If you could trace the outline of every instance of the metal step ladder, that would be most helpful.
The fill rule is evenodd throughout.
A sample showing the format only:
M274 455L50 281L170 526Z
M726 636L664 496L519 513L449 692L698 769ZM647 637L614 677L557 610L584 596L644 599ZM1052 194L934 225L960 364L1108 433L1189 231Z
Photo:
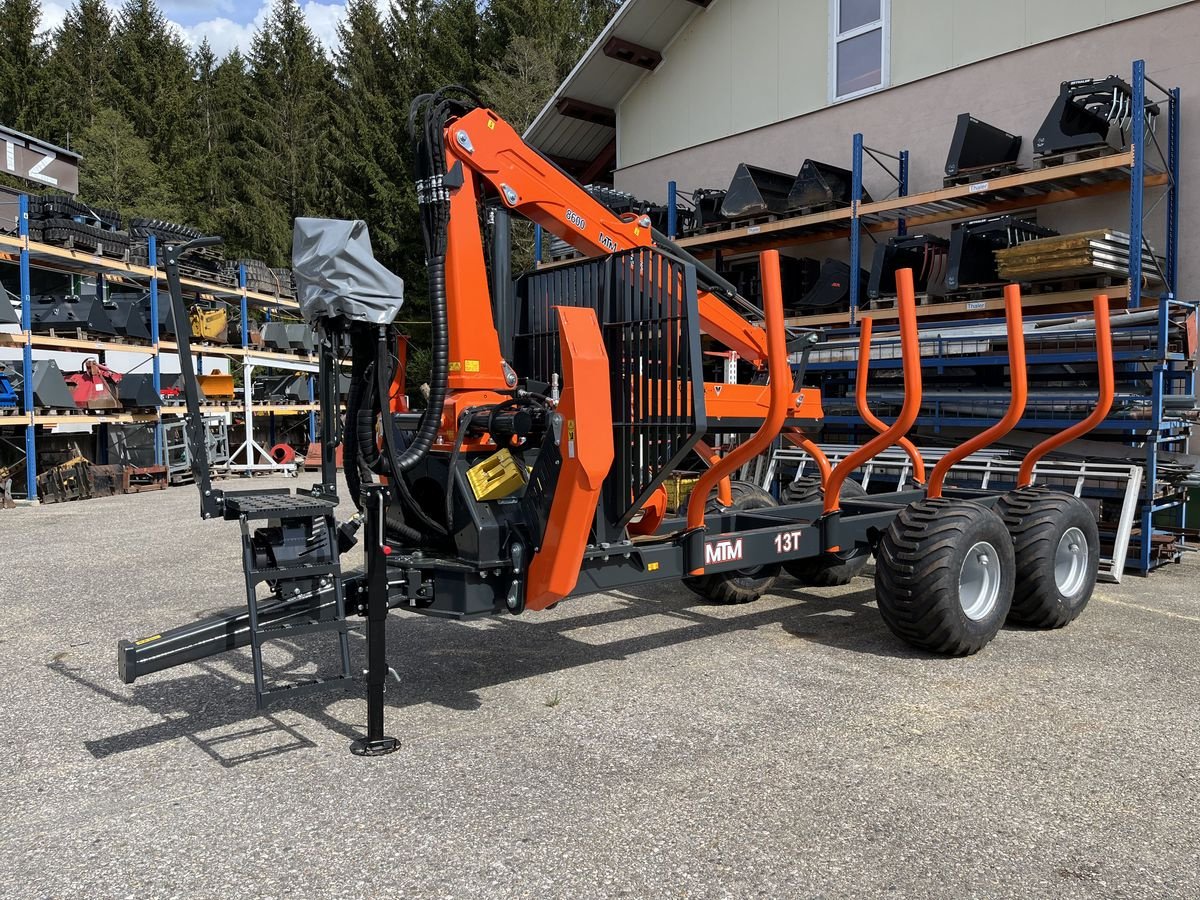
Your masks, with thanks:
M264 709L269 699L285 695L289 697L352 681L345 604L333 503L328 500L284 491L274 492L225 493L225 518L237 518L241 525L244 570L257 709ZM337 633L340 653L340 674L321 676L266 689L262 653L264 642L319 632ZM270 602L259 598L257 588L264 583L271 585L274 595ZM265 609L271 624L259 625ZM255 529L251 523L264 523Z

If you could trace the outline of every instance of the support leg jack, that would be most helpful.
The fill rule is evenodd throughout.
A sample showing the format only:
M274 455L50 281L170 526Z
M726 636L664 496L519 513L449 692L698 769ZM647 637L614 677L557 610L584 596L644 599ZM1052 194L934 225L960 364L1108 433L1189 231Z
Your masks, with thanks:
M367 648L368 652L367 689L368 714L367 735L351 744L351 752L358 756L381 756L400 749L399 739L384 735L384 697L386 681L389 670L386 659L386 622L388 611L387 547L385 542L384 515L388 494L386 487L375 485L366 489L364 507L367 511L364 538L366 558L367 622Z

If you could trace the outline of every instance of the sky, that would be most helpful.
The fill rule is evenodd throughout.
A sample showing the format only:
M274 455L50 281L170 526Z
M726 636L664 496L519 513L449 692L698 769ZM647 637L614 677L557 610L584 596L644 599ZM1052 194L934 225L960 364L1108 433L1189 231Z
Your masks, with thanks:
M206 36L217 57L222 57L236 46L247 52L252 36L268 15L270 0L158 0L157 5L191 45L197 47ZM324 3L317 0L302 0L302 8L309 26L328 50L336 42L336 25L344 13L345 2ZM42 30L52 30L60 25L73 0L42 0ZM109 7L115 12L121 0L107 0Z

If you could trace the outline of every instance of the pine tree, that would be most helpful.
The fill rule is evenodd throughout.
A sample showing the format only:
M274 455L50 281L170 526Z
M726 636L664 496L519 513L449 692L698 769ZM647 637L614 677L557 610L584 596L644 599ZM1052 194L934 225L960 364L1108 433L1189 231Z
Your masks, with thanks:
M239 249L246 247L248 236L238 213L238 197L244 185L245 173L242 158L245 140L247 90L248 86L244 60L236 48L219 65L209 43L205 39L192 56L193 82L187 110L185 155L186 163L181 180L185 188L188 219L204 230L225 236L228 248Z
M376 256L387 266L399 270L421 243L417 228L415 194L409 172L406 127L407 104L396 101L409 95L407 79L373 0L351 0L338 30L339 45L335 55L336 82L333 109L338 159L339 199L348 214L366 220L370 227Z
M38 32L41 13L39 0L1 0L0 5L0 123L26 132L35 131L38 124L43 67L47 52L45 40Z
M429 13L428 42L424 49L426 63L425 70L431 89L452 83L475 89L481 72L480 33L482 22L476 0L435 0Z
M115 86L111 57L111 17L104 0L78 0L67 12L63 23L53 36L46 77L45 105L40 116L39 135L67 147L71 147L71 137L91 125L98 111L111 100Z
M566 76L619 6L618 0L490 0L485 15L486 28L484 33L482 55L495 63L503 64L508 50L522 38L528 38L542 52L554 87ZM507 64L511 69L520 61L510 59ZM545 80L545 76L538 76L539 83ZM526 51L520 50L517 56L523 56Z
M119 209L124 214L163 218L177 217L177 210L173 208L160 171L153 159L147 142L137 135L132 124L118 111L108 108L98 110L91 125L79 135L78 150L84 155L80 175L80 194L96 206Z
M555 49L553 41L541 35L518 35L513 37L501 59L491 64L481 79L480 92L485 103L493 108L521 133L532 122L558 84L554 68L548 61L552 59Z
M119 77L114 79L113 106L125 115L138 135L147 141L152 154L176 194L186 194L182 171L185 153L181 143L186 127L192 73L186 45L152 0L126 0L119 12L113 29L112 50L112 65Z
M262 234L261 251L272 262L285 261L290 255L292 221L295 217L315 213L335 194L331 162L335 150L329 139L332 70L325 53L305 21L296 0L275 0L266 23L254 36L250 57L250 120L247 130L248 170L245 201Z

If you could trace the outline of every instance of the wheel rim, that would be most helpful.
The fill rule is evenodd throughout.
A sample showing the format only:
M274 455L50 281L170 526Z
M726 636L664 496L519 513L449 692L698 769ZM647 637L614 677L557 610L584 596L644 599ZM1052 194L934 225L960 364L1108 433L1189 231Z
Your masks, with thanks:
M1079 593L1085 581L1089 560L1089 553L1086 539L1080 528L1072 527L1065 531L1058 544L1055 555L1054 568L1056 587L1061 595L1068 598L1073 597Z
M992 544L983 540L975 544L968 550L960 571L959 582L959 603L965 615L974 622L987 617L995 607L999 596L1001 579L1001 565L999 556Z

